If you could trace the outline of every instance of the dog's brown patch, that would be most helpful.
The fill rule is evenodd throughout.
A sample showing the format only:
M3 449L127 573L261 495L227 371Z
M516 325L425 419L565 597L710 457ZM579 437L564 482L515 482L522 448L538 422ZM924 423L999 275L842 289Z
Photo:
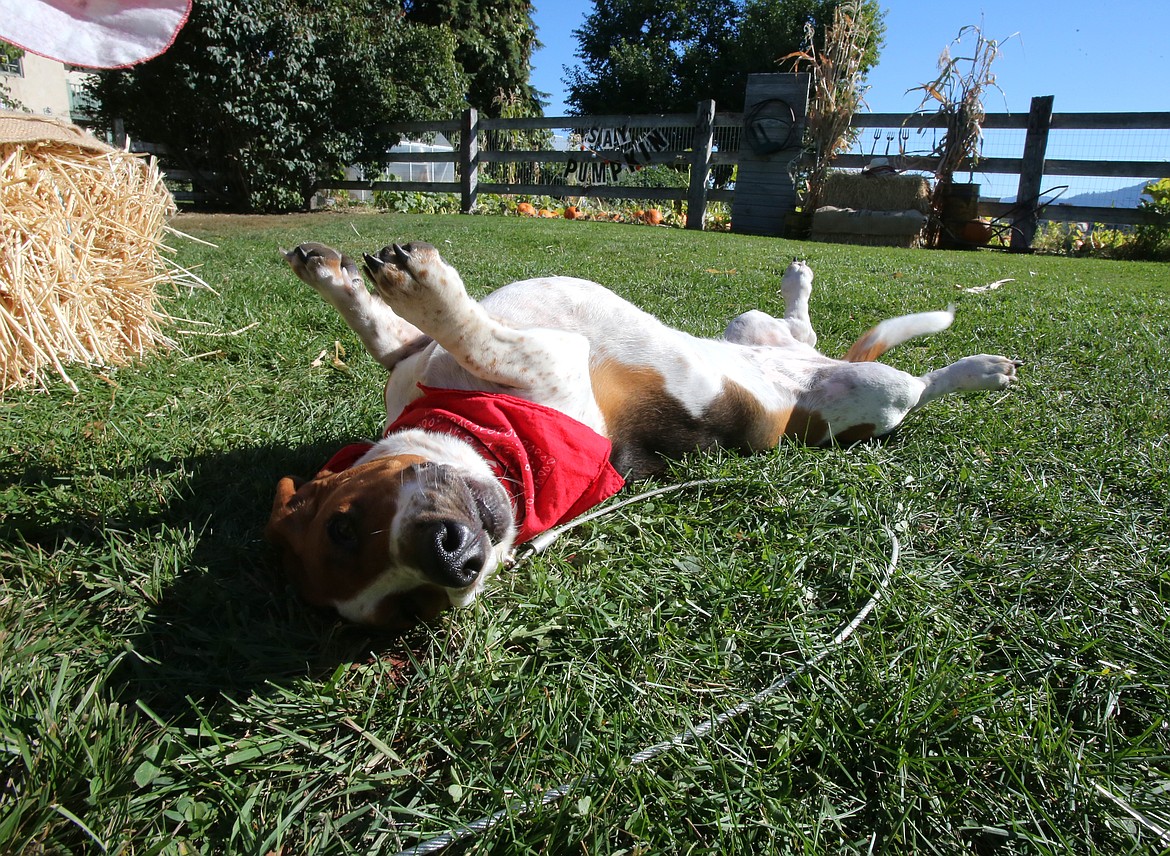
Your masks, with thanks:
M750 391L734 381L725 380L721 391L698 417L667 391L664 376L652 369L607 360L591 368L591 383L613 445L612 461L617 471L634 478L655 474L663 470L665 458L677 458L686 453L724 447L750 454L773 446L788 424L795 425L792 414L769 414ZM805 418L809 433L817 427L811 418Z
M829 438L829 426L825 419L816 411L797 406L787 411L772 414L770 420L770 446L776 445L783 436L809 445L819 445Z

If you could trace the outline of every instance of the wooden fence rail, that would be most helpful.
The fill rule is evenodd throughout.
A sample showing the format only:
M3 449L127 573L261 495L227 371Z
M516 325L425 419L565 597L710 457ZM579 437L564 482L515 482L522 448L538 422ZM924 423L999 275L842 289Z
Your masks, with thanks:
M406 191L460 194L464 212L473 211L479 194L532 195L610 199L640 199L669 202L689 202L692 211L703 211L708 200L731 202L733 190L707 188L711 167L736 164L735 154L715 151L713 141L717 128L738 129L742 123L742 114L715 113L713 101L702 102L694 117L676 114L608 115L581 117L480 118L474 108L466 111L462 121L415 122L391 125L388 130L405 138L441 134L458 137L459 145L450 152L388 153L386 165L401 163L456 163L456 181L368 180L323 180L316 183L315 190L377 191ZM555 150L549 149L493 150L477 144L481 134L572 129L577 135L591 130L642 128L693 132L694 144L684 149L634 152L616 149L586 150ZM687 188L634 187L561 181L549 183L491 182L481 180L480 172L487 164L592 165L624 165L634 163L639 166L666 165L690 168L691 176ZM703 216L689 218L688 227L701 228ZM476 139L474 158L467 153L469 140Z
M464 212L472 211L480 194L631 199L688 204L688 228L701 229L708 201L732 202L734 186L715 186L711 177L716 170L726 177L739 160L739 143L744 123L743 113L716 112L714 102L704 100L693 114L606 115L574 117L486 118L473 110L444 121L399 123L387 129L402 139L418 139L442 133L455 143L451 151L387 153L386 164L454 164L454 181L319 180L315 191L407 191L459 194ZM1046 159L1047 134L1055 130L1170 130L1170 112L1116 113L1054 113L1051 97L1034 98L1028 114L988 113L982 126L988 130L1015 129L1028 133L1020 157L989 157L963 167L984 173L1020 175L1017 203L980 202L981 215L1009 218L1026 248L1038 219L1136 224L1148 221L1148 214L1140 209L1038 204L1042 178L1072 176L1156 178L1170 176L1169 160ZM639 187L575 180L568 176L599 176L608 170L665 164L690 171L686 187ZM853 118L854 129L928 129L942 127L938 114L858 113ZM492 141L512 133L522 140L569 129L576 145L565 151L542 148L501 148ZM936 158L904 155L896 157L895 165L902 170L933 172ZM539 171L540 180L490 180L511 165ZM841 169L860 169L871 159L861 154L842 154L834 163ZM609 132L598 136L611 147L581 145L580 139L591 132ZM631 128L657 134L655 145L640 146Z
M1050 159L1045 156L1046 145L1030 152L1024 151L1019 158L981 158L974 168L981 173L1021 175L1021 191L1016 195L1020 200L1035 199L1036 192L1023 193L1029 178L1037 191L1042 177L1122 177L1157 179L1170 176L1170 161L1154 161L1079 159ZM1068 113L1051 113L1051 97L1034 98L1028 114L988 114L982 126L988 130L1036 130L1038 124L1044 131L1065 130L1121 131L1128 130L1170 130L1170 112ZM1052 220L1102 222L1131 225L1145 222L1147 218L1140 209L1125 209L1097 206L1060 205L1046 208L1042 218ZM852 124L854 128L925 129L943 127L937 114L910 115L887 113L855 114ZM897 160L900 169L933 171L934 159L908 157ZM980 202L981 213L988 216L1003 216L1017 207L1016 203ZM859 155L843 155L834 163L844 169L861 168L869 158Z
M406 123L389 128L404 138L440 133L459 137L460 147L452 152L390 153L386 163L455 163L458 181L319 181L317 190L399 190L460 194L464 211L472 211L480 194L639 199L688 204L688 228L701 228L707 201L732 201L735 190L711 187L710 172L718 166L734 166L739 158L736 134L743 125L743 114L716 112L714 102L701 102L695 115L671 114L613 115L579 117L481 118L471 109L458 120ZM1012 216L1014 235L1023 235L1024 246L1030 241L1038 216L1046 219L1134 224L1146 221L1145 211L1133 209L1061 205L1038 208L1040 181L1045 176L1080 176L1158 178L1170 175L1170 161L1046 159L1047 133L1052 130L1123 130L1170 129L1170 113L1052 113L1050 97L1033 99L1032 108L1027 114L988 114L983 125L987 130L1018 129L1030 134L1020 157L986 157L971 166L979 172L1020 175L1018 203L981 202L980 213L992 217ZM649 166L661 164L690 168L687 188L646 188L554 180L550 182L496 182L483 180L493 163L575 167L583 163ZM685 146L631 152L628 148L556 150L542 149L496 150L480 144L480 137L490 138L493 132L511 133L570 129L576 137L594 129L634 129L677 131ZM857 129L926 129L942 127L938 114L857 113L852 124ZM933 172L936 158L907 155L895 159L900 170ZM861 154L843 154L834 163L842 169L860 169L871 159Z

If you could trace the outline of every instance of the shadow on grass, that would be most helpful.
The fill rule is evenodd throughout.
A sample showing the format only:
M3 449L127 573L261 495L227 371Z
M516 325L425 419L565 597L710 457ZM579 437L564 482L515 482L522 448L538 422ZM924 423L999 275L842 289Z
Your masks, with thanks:
M74 491L63 492L60 504L49 501L0 517L0 539L23 543L44 556L67 554L87 571L76 598L119 605L95 609L125 608L127 585L142 628L122 642L129 652L110 685L127 703L140 699L165 718L192 710L192 703L242 696L269 682L281 682L305 676L326 677L343 664L379 659L404 668L413 638L382 635L341 622L336 615L310 608L297 599L280 574L276 551L262 538L277 480L285 474L309 475L341 445L332 443L289 448L267 445L173 460L156 459L124 471L101 474L123 483L177 479L179 488L160 510L159 503L126 498L119 507L101 510L80 507ZM68 485L72 475L37 464L3 467L5 481L43 494L57 484ZM93 592L120 588L122 597L95 598Z

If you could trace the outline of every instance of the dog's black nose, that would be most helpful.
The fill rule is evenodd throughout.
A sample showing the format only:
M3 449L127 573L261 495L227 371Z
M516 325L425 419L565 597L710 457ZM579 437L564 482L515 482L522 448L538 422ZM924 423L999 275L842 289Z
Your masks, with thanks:
M486 535L480 531L475 531L465 524L457 521L438 521L427 526L424 533L424 543L421 550L422 571L437 583L452 588L462 588L470 585L484 568L487 558Z

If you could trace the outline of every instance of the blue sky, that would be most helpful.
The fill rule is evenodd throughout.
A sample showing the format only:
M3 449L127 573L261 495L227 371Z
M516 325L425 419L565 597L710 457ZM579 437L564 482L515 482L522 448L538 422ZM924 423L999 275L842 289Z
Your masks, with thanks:
M1055 111L1170 111L1170 48L1170 4L1162 0L1063 0L1057 3L1034 0L985 0L981 3L957 3L934 0L895 0L881 4L887 11L887 36L880 63L870 76L869 109L875 112L909 112L919 104L918 94L905 91L933 78L939 53L967 24L982 24L986 36L1006 40L995 70L1006 100L995 95L986 105L990 112L1025 112L1033 95L1055 95ZM577 44L571 33L594 7L590 0L534 0L537 35L545 47L534 56L532 83L552 96L545 115L564 115L563 66L574 64ZM722 105L724 110L740 110L743 105Z
M941 0L890 0L885 3L887 32L879 63L869 76L866 103L870 112L912 112L921 102L921 93L907 91L935 77L939 55L966 25L979 24L987 37L1003 41L1001 54L993 67L1002 94L993 91L984 103L988 112L1026 113L1032 96L1053 95L1055 112L1170 111L1170 4L1164 0L1066 0L985 0L981 3L962 4ZM537 35L544 47L533 56L533 86L549 95L546 116L565 116L563 69L576 63L577 42L572 33L593 9L592 0L534 0ZM1123 137L1103 137L1104 132L1055 132L1049 143L1049 157L1151 160L1170 160L1170 131L1129 132ZM1116 188L1144 184L1145 179L1076 178L1048 181L1052 193L1069 197L1080 193L1113 192ZM1023 145L1022 131L988 132L983 149L985 156L1018 157ZM986 198L1007 197L1015 193L1016 176L977 174ZM734 113L742 104L719 106ZM859 145L874 145L863 136ZM655 105L646 105L646 112L656 112ZM889 144L876 143L879 153Z

